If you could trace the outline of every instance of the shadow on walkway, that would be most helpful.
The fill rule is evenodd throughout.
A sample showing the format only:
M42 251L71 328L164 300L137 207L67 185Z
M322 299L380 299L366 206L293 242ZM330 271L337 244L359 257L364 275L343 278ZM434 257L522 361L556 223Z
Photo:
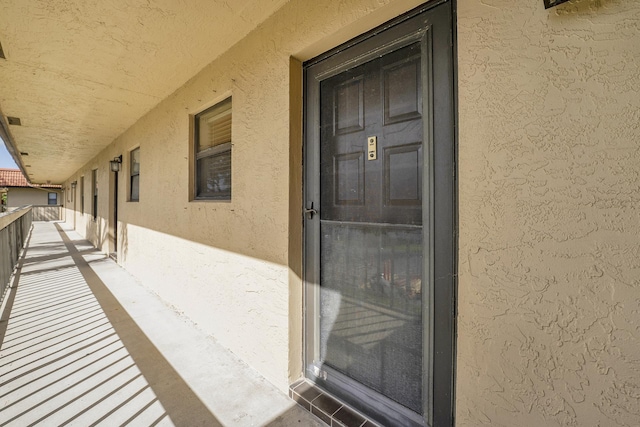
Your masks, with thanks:
M30 236L30 244L22 259L14 282L6 299L0 322L0 425L26 426L41 423L48 425L142 425L217 426L222 425L141 330L82 256L88 251L79 252L58 223L55 228ZM47 249L56 249L52 255Z

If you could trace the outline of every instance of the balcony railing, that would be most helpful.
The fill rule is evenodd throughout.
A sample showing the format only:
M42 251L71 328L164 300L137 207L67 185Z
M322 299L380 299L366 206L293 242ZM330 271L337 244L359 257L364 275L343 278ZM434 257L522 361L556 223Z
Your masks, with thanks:
M62 205L29 205L32 207L33 215L33 221L55 221L62 220ZM0 214L3 212L14 212L19 210L27 206L27 205L19 207L7 207L3 205L0 208Z
M61 215L62 209L62 205L32 205L33 211L33 221L55 221L63 219Z
M31 206L26 206L8 213L0 214L0 303L4 296L13 272L16 266L22 250L26 245L27 238L33 221L33 211Z

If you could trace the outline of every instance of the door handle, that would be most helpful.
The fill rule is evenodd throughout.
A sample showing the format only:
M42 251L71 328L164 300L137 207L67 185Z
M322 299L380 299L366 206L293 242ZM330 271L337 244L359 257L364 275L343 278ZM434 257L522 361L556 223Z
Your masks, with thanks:
M314 204L312 201L311 206L312 207L304 209L303 213L307 216L308 219L312 219L314 215L318 214L318 212L315 208L314 210Z

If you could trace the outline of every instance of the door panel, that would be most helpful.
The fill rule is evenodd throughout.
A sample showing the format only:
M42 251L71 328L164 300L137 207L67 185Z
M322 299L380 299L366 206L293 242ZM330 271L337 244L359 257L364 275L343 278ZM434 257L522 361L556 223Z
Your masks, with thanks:
M415 43L320 82L321 126L321 218L329 220L422 225L422 189L423 123L421 115L422 103L420 72L421 44ZM377 138L377 160L369 160L367 156L367 139L370 135ZM398 92L397 87L405 88Z
M448 425L452 419L451 387L453 332L451 317L453 272L453 137L451 23L451 4L442 0L435 6L425 6L381 30L306 66L305 201L309 211L305 221L306 376L320 386L385 425ZM377 141L374 156L369 152L371 137Z
M414 43L321 82L321 122L320 184L322 195L320 217L320 329L321 359L327 367L331 367L417 413L422 413L422 270L423 248L421 187L422 175L422 97L415 92L420 89L420 43ZM375 159L368 159L368 139L372 135L378 139Z

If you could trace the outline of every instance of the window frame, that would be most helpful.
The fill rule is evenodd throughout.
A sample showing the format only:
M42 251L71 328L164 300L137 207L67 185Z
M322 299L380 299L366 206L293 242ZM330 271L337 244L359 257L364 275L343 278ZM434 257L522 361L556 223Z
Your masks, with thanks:
M190 201L231 202L233 197L233 182L232 178L233 174L233 149L233 129L230 130L230 141L198 152L200 124L200 119L213 111L222 107L225 103L229 103L228 113L231 117L231 123L233 123L233 98L231 94L227 94L222 99L194 114L190 116L191 125L190 150L191 158L190 169ZM199 177L198 160L205 158L217 156L229 151L230 186L228 194L224 193L217 196L209 196L198 194L199 184ZM226 113L226 111L221 111L221 115ZM201 154L206 152L206 155Z
M52 206L57 206L58 204L58 193L56 192L48 192L48 201L47 205ZM51 201L51 196L52 194L55 195L55 203L52 204Z
M98 202L98 170L93 168L92 173L92 214L93 220L97 220Z
M85 179L84 175L80 177L80 192L81 204L81 208L80 212L85 215Z
M128 202L139 202L140 184L140 163L141 152L139 146L129 151L129 183ZM138 197L134 198L133 194L134 184L133 186L134 177L138 176ZM138 169L137 173L134 173L134 152L138 151Z

